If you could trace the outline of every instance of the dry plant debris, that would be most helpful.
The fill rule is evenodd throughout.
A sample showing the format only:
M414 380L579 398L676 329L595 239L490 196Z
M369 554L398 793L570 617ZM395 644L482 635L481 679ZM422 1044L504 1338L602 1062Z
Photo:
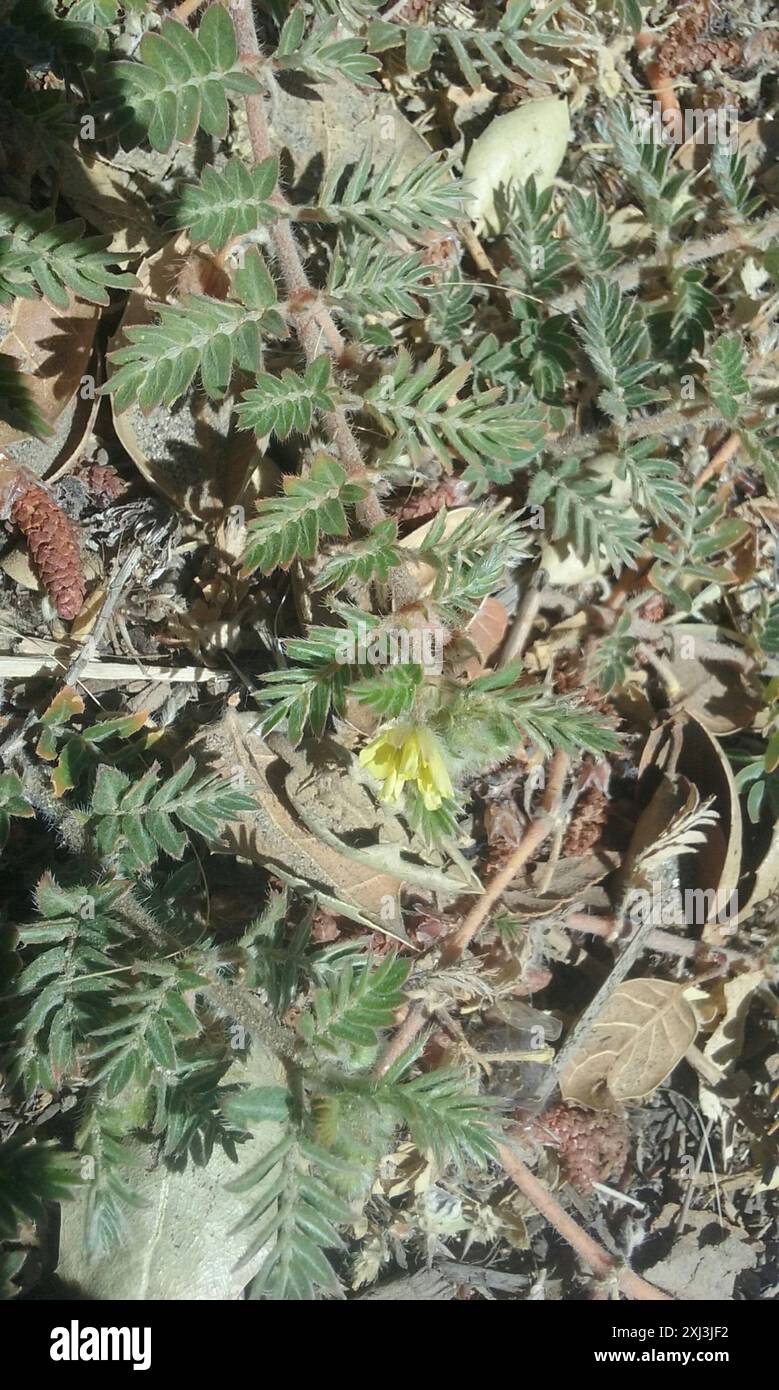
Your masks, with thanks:
M3 492L2 510L24 536L33 562L40 575L43 585L57 612L63 619L72 620L78 615L83 603L86 587L77 533L70 519L46 489L25 468L11 469L6 462L0 466L10 476L6 486L0 473L0 488Z
M779 904L779 189L775 162L777 7L768 0L671 4L349 0L0 0L0 1297L127 1299L495 1298L774 1299L779 1245L777 919Z

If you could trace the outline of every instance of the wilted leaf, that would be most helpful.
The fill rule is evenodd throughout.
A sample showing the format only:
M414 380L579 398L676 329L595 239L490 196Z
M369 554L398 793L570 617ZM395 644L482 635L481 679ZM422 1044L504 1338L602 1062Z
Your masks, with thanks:
M274 91L274 109L271 130L272 151L291 163L296 200L316 202L321 174L356 164L368 144L372 149L375 169L382 168L393 159L399 158L397 174L401 179L429 156L430 146L401 112L392 94L362 88L339 75L325 83L307 85L303 91L298 86L277 84ZM239 131L246 130L242 110L236 109L234 115ZM243 136L247 150L249 140Z
M593 1028L593 1035L574 1058L561 1079L562 1098L596 1109L606 1109L613 1105L641 1099L651 1094L672 1072L694 1040L697 1030L696 1017L679 986L670 982L650 979L634 979L620 986L607 1002Z
M85 153L84 144L80 142L77 149L61 148L63 182L67 188L69 204L101 232L111 234L110 250L119 253L147 253L161 243L163 236L154 220L148 198L143 192L143 180L132 172L95 154Z
M508 613L503 603L495 597L487 595L482 601L479 607L464 629L464 635L475 649L476 653L465 665L463 673L468 679L473 679L484 671L491 658L495 655L502 643L508 628Z
M67 309L53 307L47 300L20 298L14 304L9 329L5 337L0 323L0 348L3 366L0 383L0 448L11 454L14 463L25 466L41 478L72 457L92 423L97 408L96 375L92 360L94 339L100 316L100 307L71 296Z
M760 860L752 881L747 901L741 905L741 912L745 920L755 907L773 895L779 887L779 823L773 827L768 845Z
M39 575L35 570L30 559L28 550L23 543L15 546L0 558L0 568L14 583L34 592L41 592L43 586Z
M57 741L53 730L63 727L74 717L83 713L85 708L84 700L75 688L66 685L57 693L41 716L42 732L36 747L36 755L45 761L53 761L57 754Z
M2 351L16 359L20 370L28 374L35 402L47 424L53 425L75 394L87 369L100 312L99 306L90 304L71 294L68 308L55 308L46 299L18 299L14 306L9 331L2 341Z
M761 706L760 686L755 673L755 662L744 649L725 642L719 628L712 624L680 624L669 630L673 641L673 651L665 667L669 704L691 715L712 735L721 736L750 727Z
M537 885L546 877L547 865L542 862L515 879L503 895L503 901L511 912L522 918L536 918L558 912L563 905L579 901L590 906L590 890L614 870L620 860L615 851L600 848L586 855L561 858L554 866L551 880L542 893ZM602 910L608 912L608 905L604 902Z
M224 844L231 852L276 868L375 918L384 909L382 927L397 935L399 880L338 853L321 842L293 815L284 792L285 767L257 733L258 716L248 714L242 717L230 711L223 722L194 743L193 751L198 759L205 759L209 769L237 779L257 799L257 812L236 817L224 829ZM387 922L387 905L394 908Z
M680 777L670 778L663 776L648 808L639 819L625 861L630 869L630 880L634 883L651 884L659 874L663 865L689 855L694 855L707 841L707 836L719 819L709 800L701 805L697 790ZM681 803L666 822L658 827L658 816L667 812L676 798ZM657 834L646 838L651 825L656 828Z

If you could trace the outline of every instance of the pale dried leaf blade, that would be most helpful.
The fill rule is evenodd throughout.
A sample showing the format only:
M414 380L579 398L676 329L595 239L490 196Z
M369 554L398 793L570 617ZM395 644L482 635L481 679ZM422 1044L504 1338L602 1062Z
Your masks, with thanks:
M261 1160L279 1141L282 1132L278 1124L269 1121L252 1125L252 1134L240 1147L239 1166L219 1143L206 1164L188 1163L178 1168L162 1159L155 1168L148 1163L148 1152L136 1137L129 1134L121 1141L130 1161L122 1170L122 1180L139 1205L131 1210L118 1243L107 1249L88 1250L90 1183L81 1184L72 1201L62 1203L58 1275L85 1300L160 1301L232 1301L240 1298L247 1283L259 1269L270 1250L266 1244L245 1267L237 1268L246 1247L245 1233L234 1229L246 1213L246 1197L231 1190L229 1184L242 1170ZM246 1061L236 1061L224 1077L227 1086L244 1083L256 1086L280 1085L285 1075L279 1061L255 1043Z
M222 827L222 846L250 861L274 867L367 914L378 925L397 937L400 918L397 909L388 923L381 916L389 904L397 904L400 880L340 854L321 842L296 819L280 793L283 785L283 769L278 759L255 732L259 721L256 715L240 716L230 710L224 720L192 744L192 752L211 770L236 781L256 798L256 811L236 817Z
M119 440L147 482L157 488L182 511L202 519L223 519L226 509L238 502L255 467L265 471L259 440L252 434L235 429L234 399L229 393L220 401L209 400L195 382L173 410L163 403L147 411L136 404L119 411L115 396L111 396L112 421ZM110 342L111 351L127 345L126 330L154 322L160 305L176 303L182 293L196 293L224 300L228 289L228 278L209 256L192 249L187 236L183 232L141 263L138 270L138 287L130 293L117 332ZM109 377L116 371L109 358Z
M606 1040L592 1037L576 1054L561 1078L560 1089L562 1098L596 1110L613 1108L613 1104L605 1081L614 1058L614 1052Z
M694 1012L676 983L650 979L634 979L620 986L606 1003L593 1030L594 1036L575 1056L561 1079L561 1091L564 1099L597 1108L646 1098L669 1076L695 1039L698 1025Z
M747 1015L755 992L766 980L766 972L761 969L749 971L723 983L721 989L722 1016L715 1030L709 1038L704 1048L704 1055L712 1060L719 1068L727 1068L736 1062L741 1052Z
M613 850L599 849L581 856L571 856L560 859L554 867L552 878L547 888L541 891L538 885L542 870L548 867L544 864L533 868L515 879L503 896L503 902L518 917L535 917L554 914L565 904L577 902L590 903L591 890L619 865L619 855Z

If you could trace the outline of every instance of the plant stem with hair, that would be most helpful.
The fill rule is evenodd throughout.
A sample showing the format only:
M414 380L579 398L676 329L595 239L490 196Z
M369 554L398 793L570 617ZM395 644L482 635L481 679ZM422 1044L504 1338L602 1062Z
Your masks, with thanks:
M326 306L321 303L308 278L289 222L281 219L272 228L271 235L288 297L300 306L294 313L297 334L309 364L320 355L323 338L337 359L346 354L346 343ZM323 416L324 427L338 449L343 468L352 478L364 478L366 472L364 459L344 409L337 405ZM270 135L263 96L255 93L245 95L245 105L252 152L258 163L271 155ZM229 6L241 51L254 58L261 56L250 0L230 0ZM383 519L384 509L374 489L370 487L365 497L357 506L357 516L366 529L371 529Z

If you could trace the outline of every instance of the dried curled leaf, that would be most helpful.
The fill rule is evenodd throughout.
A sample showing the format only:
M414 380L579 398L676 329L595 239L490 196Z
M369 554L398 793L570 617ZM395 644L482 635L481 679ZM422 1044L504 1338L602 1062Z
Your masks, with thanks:
M695 1039L698 1024L692 1008L683 995L682 988L671 982L649 979L633 979L620 986L607 1002L593 1029L593 1036L575 1056L561 1079L562 1098L596 1109L607 1109L619 1104L646 1098L669 1076Z
M563 905L579 902L591 906L596 902L602 911L609 911L608 899L593 898L594 885L599 883L619 864L616 852L598 847L597 851L584 855L561 858L553 867L551 879L545 888L541 887L549 867L544 863L533 866L514 880L503 896L504 903L516 917L534 919L559 912Z
M718 813L713 807L713 796L700 805L696 788L690 788L685 805L676 813L654 843L638 855L634 869L634 878L651 882L662 864L670 859L677 859L685 855L696 853L700 846L706 844L708 830L718 822Z
M127 1155L122 1182L134 1202L119 1241L108 1249L101 1240L100 1207L94 1196L95 1183L83 1183L72 1202L63 1203L60 1236L59 1275L79 1289L85 1299L104 1300L114 1297L129 1301L160 1300L229 1301L239 1298L247 1282L261 1266L269 1251L267 1242L254 1255L249 1266L237 1267L245 1246L245 1235L237 1224L246 1211L244 1196L231 1190L230 1181L236 1174L236 1165L226 1148L217 1144L207 1164L189 1162L177 1168L164 1162L152 1169L142 1156L145 1151L137 1139L128 1135L121 1146ZM227 1086L248 1082L260 1087L278 1084L284 1074L276 1058L254 1043L247 1060L234 1063L226 1075ZM252 1135L240 1149L241 1162L260 1163L279 1141L279 1124L267 1120L252 1125Z
M119 411L115 394L110 397L113 421L119 440L145 479L185 512L201 518L220 519L226 508L239 502L251 472L257 467L264 469L260 445L253 434L237 431L231 395L220 401L209 401L199 389L191 388L174 411L162 404L145 413L138 405ZM224 300L228 289L228 277L211 256L191 249L184 232L140 264L137 289L130 294L112 348L124 347L128 330L154 321L160 305L174 305L181 294L189 293Z
M766 980L766 971L762 969L748 971L728 981L720 981L711 987L711 994L721 1009L721 1017L716 1028L705 1045L704 1054L720 1068L732 1067L741 1054L747 1017L755 992Z
M743 909L739 887L742 851L742 818L732 770L719 742L701 723L689 715L672 719L651 734L644 749L639 769L640 779L669 779L680 789L685 781L697 790L702 810L714 809L719 819L714 823L699 819L697 828L706 830L705 843L690 844L689 874L694 880L693 887L712 891L712 903L702 935L705 941L720 945L723 922L720 918L720 909L726 909L724 924L731 933ZM652 839L669 827L673 815L683 810L684 816L695 808L679 803ZM634 859L638 846L632 844L630 857ZM650 844L649 837L640 844L641 851Z

